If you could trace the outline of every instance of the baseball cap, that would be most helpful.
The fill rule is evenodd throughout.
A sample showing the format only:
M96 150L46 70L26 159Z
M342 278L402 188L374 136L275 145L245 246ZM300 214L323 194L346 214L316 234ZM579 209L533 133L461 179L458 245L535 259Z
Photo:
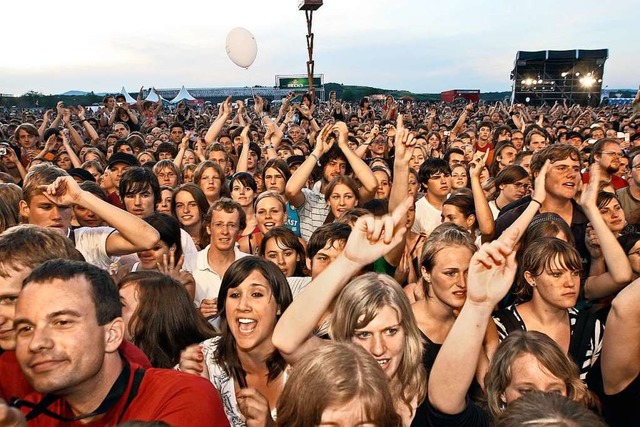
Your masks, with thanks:
M127 153L117 152L112 155L109 159L107 167L109 168L118 163L124 163L130 166L138 166L139 163L136 157L132 155Z
M72 168L72 169L68 171L68 174L73 177L77 177L81 179L83 181L87 181L96 182L95 179L92 174L88 171L84 169L80 168Z

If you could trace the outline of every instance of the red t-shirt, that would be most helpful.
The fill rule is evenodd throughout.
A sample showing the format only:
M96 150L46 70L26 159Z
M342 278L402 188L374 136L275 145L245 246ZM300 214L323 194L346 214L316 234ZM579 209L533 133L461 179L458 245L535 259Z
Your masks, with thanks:
M31 386L22 372L17 360L15 351L6 351L0 355L0 397L6 401L16 398L22 398L35 391ZM137 347L126 340L123 340L119 348L120 352L124 358L135 364L147 369L152 367L146 355Z
M6 401L12 400L15 398L22 398L33 391L33 389L22 372L16 358L15 351L5 351L0 356L0 397Z
M163 421L172 426L187 426L191 427L220 426L225 427L229 426L220 397L210 381L202 377L172 370L151 368L145 371L136 396L124 412L124 408L133 383L135 371L141 367L131 362L127 389L118 402L99 419L86 424L79 421L65 422L42 414L28 422L28 426L39 427L87 426L92 427L114 426L120 423L133 420L144 421ZM68 404L61 398L49 405L47 409L66 418L70 418L74 416ZM24 398L34 403L42 401L42 394L35 392ZM31 409L23 406L22 410L26 415Z
M628 182L616 175L612 175L611 178L611 183L614 189L617 190L624 188L628 186L629 186ZM588 184L589 182L589 172L586 172L582 174L582 180L584 184Z

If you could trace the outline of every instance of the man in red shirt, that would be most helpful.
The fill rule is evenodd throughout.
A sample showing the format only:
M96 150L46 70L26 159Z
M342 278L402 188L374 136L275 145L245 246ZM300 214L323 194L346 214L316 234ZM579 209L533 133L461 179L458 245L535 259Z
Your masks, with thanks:
M616 139L610 138L604 138L599 140L593 145L589 161L590 164L599 163L601 172L601 181L611 185L616 190L624 188L628 186L628 182L614 174L620 169L621 165L620 159L623 155L620 144ZM587 172L581 175L583 183L589 183L589 173Z
M38 267L26 278L18 299L13 325L16 332L16 356L21 368L30 383L37 391L20 400L14 401L12 405L21 408L26 420L4 404L0 404L0 425L19 425L40 426L112 426L128 420L152 421L157 420L176 426L229 426L218 394L211 383L203 378L169 370L155 369L145 370L135 363L122 358L118 350L123 340L125 326L121 314L122 308L117 289L107 272L84 262L57 259L47 262Z

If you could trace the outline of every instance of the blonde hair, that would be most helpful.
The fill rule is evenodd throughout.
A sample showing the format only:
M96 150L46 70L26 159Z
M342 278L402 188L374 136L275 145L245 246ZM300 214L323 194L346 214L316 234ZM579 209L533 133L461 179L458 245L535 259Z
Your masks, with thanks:
M326 345L304 356L294 368L278 401L276 426L314 427L320 424L323 412L328 408L346 404L356 399L361 403L368 421L378 426L393 427L400 427L402 422L394 407L387 378L371 355L357 345L333 342Z
M434 229L425 242L422 249L422 253L420 259L420 266L424 268L429 274L435 266L437 254L443 249L453 247L466 247L472 254L477 251L477 247L469 231L453 223L443 223ZM425 295L429 295L428 283L422 276L421 280Z
M420 402L424 399L426 392L426 372L422 363L422 359L424 343L411 308L410 303L399 284L389 276L370 272L362 275L351 281L342 291L337 298L329 326L329 335L336 341L350 341L354 336L355 330L363 328L375 318L382 307L387 306L392 308L397 313L399 321L405 335L403 356L396 374L397 384L391 388L394 396L398 396L404 404L411 408L413 400Z

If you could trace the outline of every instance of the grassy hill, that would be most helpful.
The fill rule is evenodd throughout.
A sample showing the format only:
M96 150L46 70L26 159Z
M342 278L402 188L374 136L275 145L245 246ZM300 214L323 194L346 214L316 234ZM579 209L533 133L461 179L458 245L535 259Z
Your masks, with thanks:
M405 96L409 96L413 98L417 101L436 101L440 100L440 93L414 93L409 91L399 90L394 90L379 88L364 86L346 85L335 83L325 83L325 93L335 90L338 98L347 101L359 101L362 97L377 94L389 94L395 97L396 99ZM510 96L511 91L503 92L491 92L481 93L481 100L489 102L501 101Z

